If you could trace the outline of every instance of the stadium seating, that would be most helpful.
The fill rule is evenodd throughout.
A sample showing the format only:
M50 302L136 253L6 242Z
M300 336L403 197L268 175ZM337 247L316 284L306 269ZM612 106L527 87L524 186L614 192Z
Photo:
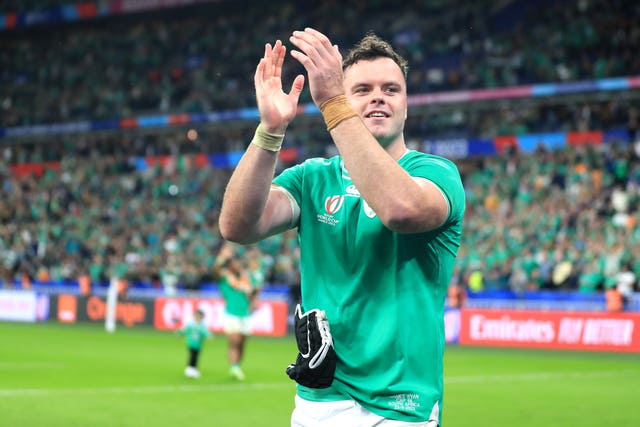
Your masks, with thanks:
M1 31L0 41L0 128L112 118L144 114L193 113L253 107L252 73L265 41L285 37L291 29L313 24L334 35L339 43L348 45L362 35L359 30L368 26L395 43L410 60L409 92L423 93L640 75L640 62L632 47L640 45L640 34L631 24L639 12L632 1L567 3L543 2L548 6L527 12L522 1L504 2L504 7L488 8L481 2L443 9L440 2L344 2L344 20L335 18L332 1L317 9L277 2L250 2L250 7L227 1L182 8ZM122 132L77 132L72 135L2 138L0 205L0 273L4 286L68 282L88 273L98 285L117 271L139 288L156 289L168 274L177 276L183 289L215 290L209 273L220 241L217 228L217 211L231 165L216 162L216 155L242 151L256 123L242 120L225 125L198 129L198 137L187 137L184 128ZM487 292L518 296L576 291L588 295L599 295L604 288L614 286L623 263L640 276L640 210L640 162L636 144L639 101L632 96L596 96L588 98L539 99L514 107L498 102L477 107L466 104L420 109L406 122L410 146L423 150L428 140L600 130L600 141L576 141L556 151L535 147L526 153L506 148L495 155L457 158L468 196L465 232L454 280L480 295ZM275 265L297 265L296 236L288 233L259 244L271 271L269 281L295 286L296 273L278 271ZM325 133L303 124L293 126L285 144L304 157L331 153ZM603 141L602 130L617 132L625 137ZM34 2L29 7L48 7L60 2ZM3 13L15 11L16 2L3 4ZM292 64L287 69L287 78L300 71Z
M634 50L640 43L640 35L632 25L639 13L632 0L567 3L545 2L546 8L522 1L504 2L502 7L489 8L482 2L458 2L458 8L438 1L428 2L412 1L396 3L350 1L340 2L341 15L336 16L333 2L325 2L319 9L278 0L270 2L251 1L249 7L237 2L223 1L199 4L189 8L151 11L145 14L113 15L48 27L39 26L3 31L0 40L0 98L2 102L0 125L6 127L87 119L102 119L156 112L190 112L249 107L254 105L251 75L264 42L279 38L285 40L292 29L313 25L331 34L340 45L348 46L362 36L362 29L372 29L393 42L410 61L409 93L418 93L615 77L640 74L640 61ZM14 12L17 6L49 6L53 1L13 3ZM290 63L285 72L288 80L301 69ZM302 100L310 100L306 91Z

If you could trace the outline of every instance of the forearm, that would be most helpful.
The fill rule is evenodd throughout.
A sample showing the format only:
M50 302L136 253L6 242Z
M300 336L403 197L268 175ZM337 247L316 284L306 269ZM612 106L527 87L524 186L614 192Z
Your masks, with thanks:
M413 231L411 219L424 217L418 212L427 208L420 186L416 182L407 172L398 165L397 161L404 153L404 146L401 147L402 152L388 152L376 141L360 118L353 117L342 122L330 131L332 137L343 159L346 168L357 189L383 223L396 231Z
M277 159L277 152L265 150L251 143L233 173L226 188L221 209L219 223L221 233L226 240L234 241L240 243L247 243L259 237L261 233L260 221L265 209L272 180L274 176Z

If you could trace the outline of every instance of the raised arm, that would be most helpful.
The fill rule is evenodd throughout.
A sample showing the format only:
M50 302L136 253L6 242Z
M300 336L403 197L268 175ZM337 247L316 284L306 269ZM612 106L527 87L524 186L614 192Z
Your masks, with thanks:
M343 73L342 66L342 57L337 47L323 34L311 28L301 31L295 31L289 40L300 50L293 50L290 54L304 66L308 74L310 91L314 101L323 113L332 138L357 189L384 224L396 232L409 233L426 231L440 227L446 218L449 207L446 198L434 183L425 179L411 176L396 162L406 152L403 131L407 115L406 84L402 71L390 58L378 58L364 59L351 66Z
M268 236L285 230L290 227L292 216L291 203L283 192L272 190L271 182L274 176L278 153L287 126L295 116L299 97L304 85L304 78L301 74L295 78L289 93L284 93L281 80L282 68L286 52L285 46L278 39L273 46L266 44L264 54L257 67L254 77L257 103L260 116L260 124L253 139L233 173L225 191L219 222L220 232L226 240L244 244L256 242Z

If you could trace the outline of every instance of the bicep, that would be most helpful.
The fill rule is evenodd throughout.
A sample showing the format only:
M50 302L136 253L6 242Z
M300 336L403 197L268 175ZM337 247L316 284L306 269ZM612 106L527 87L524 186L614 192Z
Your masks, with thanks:
M276 185L272 185L266 203L265 208L259 222L258 233L260 234L259 239L260 239L294 228L297 223L299 215L299 208L297 203L288 191L282 187Z
M420 193L422 201L425 207L422 211L422 216L418 222L421 226L419 231L427 231L435 229L443 225L449 215L450 209L450 205L448 199L442 190L433 182L427 179L419 177L412 177L420 188Z

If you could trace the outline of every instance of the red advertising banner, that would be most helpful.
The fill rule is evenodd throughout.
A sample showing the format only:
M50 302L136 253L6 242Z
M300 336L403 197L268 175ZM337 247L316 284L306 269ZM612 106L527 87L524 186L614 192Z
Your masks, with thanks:
M131 327L140 324L149 324L151 320L150 312L151 302L143 300L129 299L118 299L115 311L116 322L123 324L124 326ZM107 310L107 299L94 295L87 297L79 297L81 304L78 316L80 320L84 320L101 322L105 321Z
M221 333L223 332L223 324L225 305L224 300L213 298L170 298L163 297L155 299L154 318L154 327L161 330L172 330L177 329L186 321L192 319L194 312L199 309L204 312L204 320L211 331ZM287 331L287 302L274 300L258 301L257 308L251 315L250 319L251 333L257 335L284 336Z
M58 296L57 311L57 318L59 322L64 323L76 323L78 315L78 301L75 295L62 294Z
M66 294L61 294L54 298L54 308L57 314L57 320L62 323L96 322L101 323L105 322L107 310L107 302L105 298L97 295L81 296ZM153 321L152 317L153 313L153 303L151 300L132 298L127 298L118 300L115 311L116 322L127 327L132 327L138 325L151 325Z
M510 310L468 309L464 308L460 310L460 326L459 343L463 345L479 345L517 347L530 347L556 349L589 350L627 352L640 352L640 313L573 312L524 310L520 311Z

